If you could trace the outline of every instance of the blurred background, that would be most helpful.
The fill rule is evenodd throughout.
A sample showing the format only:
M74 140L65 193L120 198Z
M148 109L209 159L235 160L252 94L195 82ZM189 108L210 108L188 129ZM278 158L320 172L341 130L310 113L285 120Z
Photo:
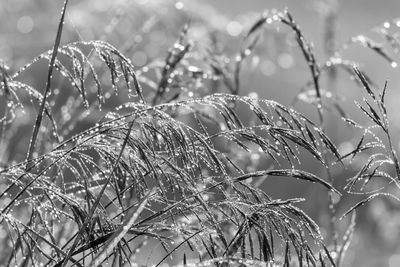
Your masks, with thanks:
M157 59L165 59L169 47L173 45L185 23L191 21L190 37L194 40L196 49L200 50L210 44L210 39L215 38L219 40L217 50L224 54L234 58L249 27L266 11L271 12L275 9L282 12L286 7L301 28L306 38L314 44L317 61L321 63L334 56L357 62L376 84L377 88L382 89L387 79L389 87L387 103L396 149L399 149L400 117L398 103L400 96L400 76L396 61L400 60L396 47L388 47L389 60L359 44L350 44L353 37L363 35L379 42L386 42L379 33L383 29L400 32L396 18L400 16L400 0L375 1L371 0L261 0L243 1L239 0L169 1L145 0L126 1L88 0L70 0L62 43L97 39L106 40L123 52L141 71L149 65L157 63ZM303 101L296 101L296 97L310 79L309 70L290 30L283 25L272 25L267 27L253 55L247 59L243 67L240 94L275 100L285 105L291 106L318 121L316 109ZM9 66L12 73L52 47L63 1L37 0L0 0L0 59ZM399 204L385 199L376 199L358 211L357 229L346 259L346 266L400 266L400 219ZM287 183L278 179L267 180L263 188L274 198L306 197L307 201L301 205L322 227L323 234L327 232L329 222L327 197L319 188L303 183ZM354 105L354 101L360 101L365 94L354 82L347 72L338 71L323 78L323 89L332 94L348 117L364 124L370 123ZM351 151L357 143L360 133L344 124L334 109L327 119L327 131L342 152ZM45 82L47 63L39 62L31 66L31 71L21 77L25 82L40 90ZM334 168L335 186L339 187L361 167L355 160L351 166ZM342 197L338 204L337 213L339 217L364 196ZM21 154L28 141L21 133L16 133L12 155ZM303 163L303 168L322 175L323 170L316 168L312 159ZM343 233L348 223L348 217L338 223L338 233ZM261 159L256 167L261 170L264 163ZM33 119L33 115L26 118L26 124ZM9 155L17 161L19 156Z

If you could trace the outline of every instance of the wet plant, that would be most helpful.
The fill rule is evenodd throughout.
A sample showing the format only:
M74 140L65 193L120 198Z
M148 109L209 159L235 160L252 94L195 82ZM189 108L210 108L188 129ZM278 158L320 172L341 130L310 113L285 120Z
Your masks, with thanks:
M307 40L289 12L268 11L262 14L248 29L232 58L217 51L219 44L212 38L208 48L197 47L190 35L191 21L185 24L165 55L142 67L136 67L125 53L109 42L97 40L62 43L62 36L68 4L65 0L53 47L16 71L12 71L4 63L0 67L1 87L0 168L0 223L4 238L0 263L10 266L98 266L102 265L121 266L161 265L165 263L189 266L341 266L355 228L355 209L379 196L388 196L397 200L396 194L384 191L392 185L398 186L400 168L389 127L385 102L387 83L380 93L369 77L355 64L336 55L322 64L318 63L312 44ZM265 27L275 24L285 26L293 34L312 77L295 98L315 106L319 119L317 123L294 109L274 101L241 95L241 70L247 59L255 53ZM335 236L334 245L326 243L316 222L297 206L304 198L275 199L259 186L269 177L301 181L327 191L331 199L356 192L357 187L366 197L341 215L353 214L346 231L341 237ZM331 68L344 68L367 92L367 99L357 106L372 122L373 126L363 126L348 117L330 92L321 88L319 78ZM363 131L353 150L343 155L325 131L324 116L332 107L337 110L344 121ZM333 164L345 166L359 155L373 151L358 173L348 179L344 188L336 188L330 170ZM32 70L39 61L48 62L45 89L31 87L19 77ZM15 133L20 130L20 122L32 110L36 111L29 136L24 136L24 153L14 154L12 144ZM381 46L360 36L352 40L382 55L394 67L396 63ZM326 177L321 177L302 168L303 158L311 156L315 164L326 170ZM388 33L385 23L380 32L397 54L397 37ZM364 191L377 178L388 180L387 187ZM335 205L331 200L332 228L337 223ZM262 168L254 165L262 158L268 164ZM124 101L116 101L121 95Z

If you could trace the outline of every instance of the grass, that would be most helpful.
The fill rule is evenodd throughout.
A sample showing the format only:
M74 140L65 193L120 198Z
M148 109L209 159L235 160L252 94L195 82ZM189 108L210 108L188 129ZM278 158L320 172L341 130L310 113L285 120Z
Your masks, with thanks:
M1 69L0 169L1 185L0 223L4 234L0 263L9 266L98 266L102 265L123 266L178 264L187 266L343 266L356 226L356 209L378 197L388 197L399 201L392 189L399 188L400 167L390 128L385 99L388 92L388 82L379 91L370 77L356 64L335 54L325 62L318 62L312 43L308 41L290 13L273 11L264 13L250 25L233 60L227 61L218 53L216 41L204 50L199 49L190 37L191 23L187 22L164 58L137 69L126 54L108 42L97 40L62 43L62 36L68 4L65 0L53 47L14 72L3 63ZM256 53L266 27L286 26L293 34L310 72L310 78L295 99L314 106L319 122L275 101L241 95L243 65ZM268 176L308 183L325 194L329 200L330 236L323 238L319 225L297 206L304 198L273 199L260 187ZM363 90L365 97L356 107L371 123L364 126L349 118L338 101L327 95L334 93L321 88L321 77L331 74L343 68ZM327 112L335 109L346 124L362 131L351 152L341 153L327 133ZM24 133L29 140L24 155L10 155L13 136L19 129L19 122L32 106L37 111L31 133ZM20 77L32 71L38 61L48 62L46 86L43 91L23 82ZM361 155L367 155L360 169L353 177L344 177L346 184L339 188L331 170L338 165L343 169ZM397 63L381 45L361 35L352 39L344 48L357 42L375 52L395 67ZM343 195L351 197L361 194L363 198L342 214L338 214L336 199ZM397 53L398 40L384 24L380 31L392 52ZM308 157L325 172L317 175L303 168L302 162ZM337 231L339 219L351 215L344 233ZM256 163L261 157L269 164L261 168ZM376 180L388 181L382 187L376 188ZM115 98L121 94L125 101L116 104ZM62 85L62 92L55 84Z

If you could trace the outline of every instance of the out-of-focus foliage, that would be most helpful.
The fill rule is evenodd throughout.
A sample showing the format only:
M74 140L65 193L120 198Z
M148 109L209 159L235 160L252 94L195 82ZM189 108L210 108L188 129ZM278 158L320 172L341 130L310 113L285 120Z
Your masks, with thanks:
M325 57L320 55L289 12L270 10L228 18L200 1L70 1L65 20L47 103L43 98L52 50L59 20L60 3L44 0L32 1L14 0L0 4L0 49L2 81L0 107L1 117L0 141L2 215L0 233L6 262L56 261L61 264L75 258L87 265L91 254L100 255L101 260L114 249L113 263L130 261L153 263L173 257L170 263L187 263L201 260L205 264L263 264L284 265L296 261L311 264L350 266L355 254L381 246L373 242L364 249L364 245L380 236L383 248L395 253L400 246L396 240L398 223L388 219L399 214L397 204L399 168L396 155L398 124L391 122L393 101L391 85L376 79L375 73L352 58L352 50L372 52L369 56L382 59L389 71L397 70L399 20L387 20L366 34L357 35ZM337 217L369 203L367 211L360 209L355 229L355 215L338 222ZM304 112L307 116L274 101L265 101L276 96ZM271 176L294 178L319 184L301 184L289 178L286 184ZM343 103L346 97L358 99L357 105ZM318 6L326 16L330 1ZM396 253L388 259L390 266L396 266ZM37 127L37 137L30 132ZM33 153L26 156L28 146ZM340 117L346 117L347 127ZM319 242L325 237L325 247ZM347 260L342 261L348 248Z

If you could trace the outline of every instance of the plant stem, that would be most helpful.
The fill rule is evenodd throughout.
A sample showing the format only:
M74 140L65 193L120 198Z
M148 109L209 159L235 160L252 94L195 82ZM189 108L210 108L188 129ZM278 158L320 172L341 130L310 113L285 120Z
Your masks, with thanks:
M61 18L59 22L57 33L53 49L48 71L46 86L45 90L38 114L37 115L32 136L30 143L29 150L27 156L27 164L26 168L29 169L30 165L30 161L32 160L36 142L40 128L46 104L47 98L49 94L51 88L51 84L52 76L59 47L65 19L66 8L69 0L65 0L61 14Z

